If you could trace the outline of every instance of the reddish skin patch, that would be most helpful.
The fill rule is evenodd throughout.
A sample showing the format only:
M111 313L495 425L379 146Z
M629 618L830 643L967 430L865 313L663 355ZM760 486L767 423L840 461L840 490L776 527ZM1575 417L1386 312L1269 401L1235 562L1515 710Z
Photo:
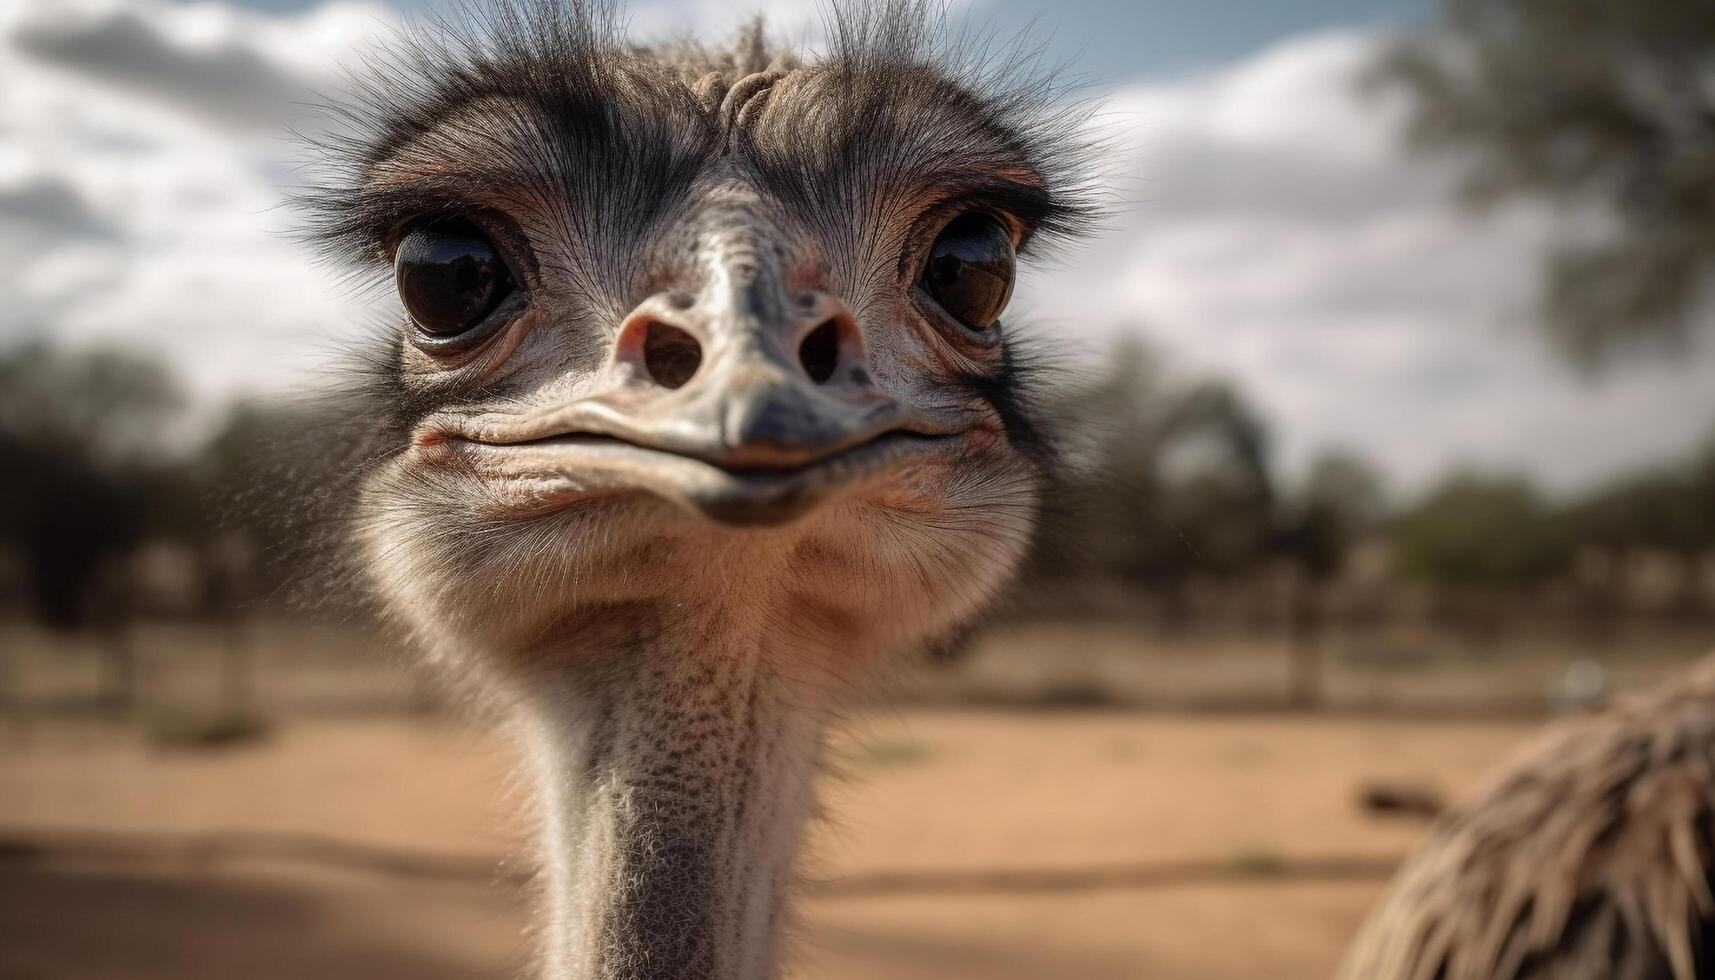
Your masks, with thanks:
M456 434L434 429L421 429L411 435L412 451L426 462L435 464L448 465L456 463L459 455L456 443L460 440Z
M995 429L986 424L968 431L967 436L975 449L980 450L988 450L993 448L1001 438L1001 433Z

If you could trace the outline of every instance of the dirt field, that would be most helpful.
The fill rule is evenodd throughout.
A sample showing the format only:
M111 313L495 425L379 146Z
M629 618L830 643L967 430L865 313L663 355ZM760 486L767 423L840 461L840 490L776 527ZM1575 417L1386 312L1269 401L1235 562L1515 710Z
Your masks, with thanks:
M842 980L941 978L1243 978L1324 979L1395 858L1421 833L1421 822L1366 816L1354 802L1361 783L1375 779L1425 781L1455 798L1533 726L1525 723L1390 721L1285 716L1033 713L917 709L860 717L839 753L844 774L826 793L834 820L815 832L796 976ZM146 748L135 729L58 720L0 724L0 888L0 978L405 980L514 977L527 961L526 900L506 746L495 737L439 719L310 719L285 724L259 745L189 754Z

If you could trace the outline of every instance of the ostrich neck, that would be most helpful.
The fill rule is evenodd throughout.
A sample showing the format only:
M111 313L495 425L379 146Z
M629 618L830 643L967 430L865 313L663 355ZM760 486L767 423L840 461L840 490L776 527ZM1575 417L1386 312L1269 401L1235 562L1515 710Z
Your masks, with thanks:
M824 728L822 712L805 704L774 670L766 641L734 630L707 629L672 637L647 630L600 658L611 666L592 671L566 670L525 695L524 717L531 759L543 798L547 899L547 974L550 980L768 980L775 977L785 897L801 830L812 805L812 784Z

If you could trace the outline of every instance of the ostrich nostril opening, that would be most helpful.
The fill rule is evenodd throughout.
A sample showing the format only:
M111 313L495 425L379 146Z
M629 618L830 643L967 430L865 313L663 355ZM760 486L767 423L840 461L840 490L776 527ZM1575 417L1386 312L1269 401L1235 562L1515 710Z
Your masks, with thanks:
M831 319L822 323L808 334L800 344L799 359L808 376L817 384L824 384L832 378L839 359L839 342L838 327L835 321Z
M648 324L643 342L643 358L645 369L655 382L669 389L676 389L685 385L696 374L702 359L702 351L699 343L689 332L659 321L653 321Z

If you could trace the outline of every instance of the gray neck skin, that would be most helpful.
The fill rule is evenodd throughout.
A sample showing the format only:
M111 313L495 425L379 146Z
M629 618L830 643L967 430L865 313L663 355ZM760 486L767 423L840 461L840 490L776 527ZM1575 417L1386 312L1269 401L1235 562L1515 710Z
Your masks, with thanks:
M524 720L529 753L543 799L548 917L546 925L547 976L553 980L767 980L776 976L785 899L801 829L812 806L812 785L825 725L821 711L799 706L754 642L729 644L706 636L675 641L657 636L642 645L602 659L619 666L596 677L569 671L525 695Z

